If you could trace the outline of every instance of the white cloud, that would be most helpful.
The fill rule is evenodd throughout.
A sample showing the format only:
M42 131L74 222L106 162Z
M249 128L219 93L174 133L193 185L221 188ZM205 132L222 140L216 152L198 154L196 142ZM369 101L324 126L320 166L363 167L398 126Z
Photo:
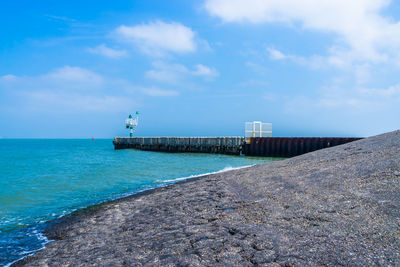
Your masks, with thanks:
M87 87L91 88L94 87L98 87L103 84L104 80L102 76L89 70L82 68L78 67L64 66L64 67L56 69L44 75L39 76L39 79L45 82L58 83L62 83L66 86L74 86L71 88L75 88L75 85L80 85L78 86L80 89L84 89Z
M263 99L267 100L268 101L276 101L278 99L278 95L275 93L270 92L266 92L262 94Z
M176 22L168 23L157 21L156 22L134 26L127 26L123 25L117 28L116 31L117 37L122 40L136 44L142 51L150 55L157 56L163 56L166 52L181 53L195 52L197 48L195 40L195 34L190 28Z
M208 78L213 78L219 76L219 75L218 71L214 68L211 68L201 64L197 64L195 67L195 70L193 71L192 72L193 75L200 76Z
M159 88L150 88L144 89L126 80L108 77L81 67L64 66L64 67L53 70L45 74L36 76L22 76L6 75L0 77L0 91L6 92L8 96L22 103L19 107L22 106L31 111L53 112L74 113L84 111L100 111L117 112L125 110L128 107L138 104L138 97L149 96L155 97L170 96L176 96L180 92L169 90L163 90Z
M15 75L7 74L9 75L0 76L0 80L3 81L13 81L17 80L17 77Z
M122 106L127 105L128 99L117 93L112 91L115 88L125 88L130 85L120 80L108 78L89 70L80 67L64 66L64 67L53 70L45 74L36 76L13 76L13 82L5 84L2 78L0 81L0 88L8 89L10 95L23 102L23 106L33 111L56 112L64 112L71 113L83 111L107 111L120 110Z
M218 71L214 68L209 67L201 64L196 65L193 70L188 69L187 67L181 64L173 64L157 61L153 63L154 69L150 70L145 73L145 77L160 82L175 84L179 83L188 78L194 76L198 76L203 78L209 80L213 79L219 75Z
M275 60L279 60L286 59L288 56L285 55L280 51L273 48L268 48L267 50L269 53L271 59Z
M171 83L175 83L181 79L181 73L179 72L171 71L173 70L157 69L158 70L153 69L145 72L145 77L149 79L155 80L161 82Z
M101 111L114 112L118 112L138 103L132 98L106 94L84 94L77 92L68 93L64 91L34 90L36 91L22 91L18 93L18 96L24 99L25 103L24 107L29 109L31 111L73 113L85 111L94 112Z
M110 48L103 44L100 45L93 48L89 48L86 50L90 53L99 55L114 59L122 58L127 56L128 54L126 50L118 50Z
M310 67L308 68L318 69L326 67L329 64L334 64L329 62L328 63L329 59L319 56L315 55L310 57L303 57L295 55L285 54L282 52L274 48L269 47L271 48L267 48L267 51L271 60L288 60L295 63L300 65Z
M270 59L275 60L286 61L290 61L296 64L307 67L313 69L322 69L326 68L330 66L334 66L344 68L349 75L350 75L356 86L360 86L366 84L372 80L373 65L369 63L362 63L350 65L342 61L333 61L333 57L324 57L315 55L310 57L303 57L289 54L285 54L278 50L273 48L267 48ZM334 59L339 60L338 57Z
M361 61L384 62L390 59L392 55L399 55L400 41L400 23L381 15L380 11L391 3L387 0L315 0L271 0L267 1L261 0L206 0L205 7L210 14L219 17L226 22L271 23L283 23L288 25L299 24L306 29L327 33L334 33L338 37L335 44L330 51L332 56L331 61ZM281 56L276 53L276 57Z
M45 17L47 17L51 19L60 21L69 22L77 22L77 20L70 18L62 16L49 15L45 15Z
M271 86L270 82L263 80L252 80L254 79L242 82L239 83L238 86L246 88L252 87L259 88L267 88Z
M260 75L265 75L267 73L268 69L265 67L259 64L249 61L246 61L248 62L245 62L245 64L248 68L252 69L252 70Z
M350 111L348 114L352 114L366 112L370 112L374 111L378 114L382 114L382 110L389 109L395 112L397 111L400 104L400 83L386 88L348 87L335 85L323 87L314 98L303 96L291 97L285 101L285 109L291 113L295 113L305 108L315 111L337 110L343 113L343 110Z
M158 61L152 63L154 69L150 70L145 73L145 77L151 79L161 82L169 83L173 84L178 82L182 80L186 75L190 73L190 72L184 65L178 64L169 64L164 62Z
M380 89L362 88L359 90L360 92L363 96L375 99L379 98L387 100L396 101L400 103L400 84L398 84L389 87L385 89Z
M179 95L179 92L175 90L168 90L162 89L155 87L142 87L141 90L144 94L155 97L164 97L175 96Z

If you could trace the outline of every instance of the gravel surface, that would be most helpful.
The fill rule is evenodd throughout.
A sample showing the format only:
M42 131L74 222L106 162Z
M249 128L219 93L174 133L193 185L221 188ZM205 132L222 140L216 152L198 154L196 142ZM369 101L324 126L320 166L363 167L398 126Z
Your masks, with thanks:
M285 160L198 178L85 209L63 218L57 223L47 229L47 237L57 240L34 255L16 263L17 266L74 266L169 265L208 266L212 265L261 266L318 266L322 265L337 266L341 265L364 266L371 265L400 266L400 130L339 146L322 150Z

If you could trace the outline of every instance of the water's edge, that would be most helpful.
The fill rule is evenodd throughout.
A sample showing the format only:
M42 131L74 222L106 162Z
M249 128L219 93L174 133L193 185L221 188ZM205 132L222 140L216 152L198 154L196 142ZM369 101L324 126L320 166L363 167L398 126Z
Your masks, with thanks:
M212 172L184 177L180 177L163 181L164 183L152 188L148 188L123 196L97 203L71 212L63 215L58 218L45 222L43 231L38 233L38 234L43 236L44 240L43 247L35 250L29 251L29 253L14 261L6 264L5 267L9 267L22 260L33 255L39 251L45 249L47 244L56 241L60 234L58 230L62 225L66 225L73 224L74 221L80 218L89 216L96 212L104 206L111 204L117 203L142 197L143 196L148 195L163 189L174 185L187 183L216 174L229 172L241 169L250 168L259 164L255 164L246 166L225 168L219 171Z

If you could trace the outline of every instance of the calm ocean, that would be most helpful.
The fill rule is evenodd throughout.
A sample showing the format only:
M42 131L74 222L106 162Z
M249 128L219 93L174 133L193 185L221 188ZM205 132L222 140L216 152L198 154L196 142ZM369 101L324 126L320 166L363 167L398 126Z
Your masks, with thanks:
M43 247L48 241L42 233L48 221L70 213L76 210L98 203L132 194L147 189L157 187L185 178L189 178L198 175L268 162L271 158L253 158L241 156L234 156L203 154L175 154L151 152L135 150L113 150L112 140L50 140L0 140L0 266L6 265Z

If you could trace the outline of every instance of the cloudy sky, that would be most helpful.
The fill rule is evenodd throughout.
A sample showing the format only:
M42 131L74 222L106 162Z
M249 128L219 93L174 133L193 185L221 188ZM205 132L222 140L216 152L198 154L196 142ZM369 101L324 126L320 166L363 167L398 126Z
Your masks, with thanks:
M141 113L138 136L243 136L244 122L256 120L273 123L274 136L368 136L400 128L400 2L391 0L197 0L155 1L151 0L83 1L34 1L4 0L0 12L0 138L79 138L125 136L124 119L137 110Z

